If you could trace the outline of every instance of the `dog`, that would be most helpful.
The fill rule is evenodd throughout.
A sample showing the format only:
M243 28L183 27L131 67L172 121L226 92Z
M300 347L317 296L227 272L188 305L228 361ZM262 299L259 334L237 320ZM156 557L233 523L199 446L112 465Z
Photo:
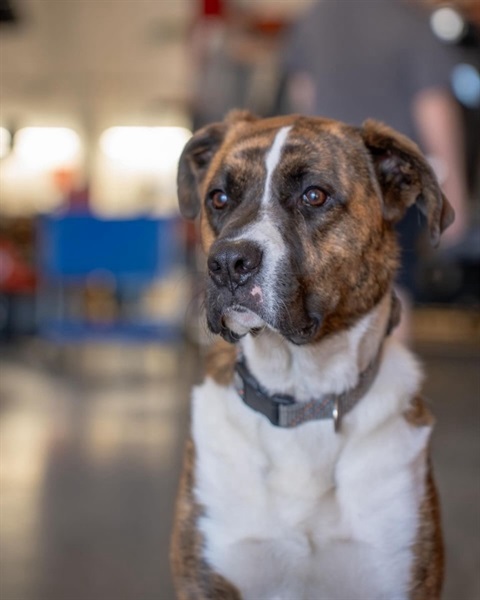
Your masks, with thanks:
M202 244L207 256L206 313L208 328L219 337L206 363L207 377L193 392L192 421L176 509L171 555L176 590L180 599L313 600L438 599L442 582L443 554L438 501L430 464L428 447L434 419L420 396L422 373L413 355L389 334L398 320L398 305L392 289L399 256L394 226L414 202L425 216L433 245L455 216L428 163L412 141L381 123L369 119L359 128L328 119L289 116L260 119L244 111L233 111L222 122L206 126L193 135L181 154L178 172L178 194L181 213L190 220L199 216Z

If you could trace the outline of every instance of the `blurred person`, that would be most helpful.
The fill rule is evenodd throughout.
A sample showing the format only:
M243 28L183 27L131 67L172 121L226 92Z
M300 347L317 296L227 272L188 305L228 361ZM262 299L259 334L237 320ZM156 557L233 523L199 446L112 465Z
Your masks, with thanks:
M445 192L456 212L456 219L442 242L442 248L454 245L463 238L467 224L464 144L460 111L450 91L450 75L455 62L454 52L441 44L430 29L428 15L423 8L405 0L358 0L351 2L319 0L293 26L287 39L282 59L285 82L284 86L286 102L284 110L324 116L359 125L367 118L374 118L384 122L416 141L429 157ZM401 325L397 330L397 336L407 340L410 334L410 308L415 288L415 249L421 229L420 214L413 206L398 228L402 250L402 259L397 284L404 311Z
M190 52L192 60L193 85L192 92L193 125L195 130L209 123L223 119L228 111L235 108L246 108L257 114L264 116L271 112L274 96L272 92L276 87L277 70L276 59L283 29L284 21L268 14L262 15L254 3L246 6L237 3L217 0L202 0L204 7L204 14L195 20L190 37Z

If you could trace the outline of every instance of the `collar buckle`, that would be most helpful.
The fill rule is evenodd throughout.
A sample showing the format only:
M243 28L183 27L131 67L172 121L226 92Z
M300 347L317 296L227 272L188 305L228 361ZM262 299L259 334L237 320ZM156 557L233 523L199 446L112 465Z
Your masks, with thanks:
M243 400L248 406L256 411L262 413L275 426L282 427L281 411L281 407L295 404L295 399L288 395L280 394L268 395L249 371L242 359L236 363L236 370L240 380L239 384L237 388Z
M275 394L271 397L272 405L272 411L274 414L274 420L270 419L271 423L278 427L282 426L281 411L282 406L289 406L295 404L295 400L291 396L279 394Z
M277 427L281 427L281 407L295 404L295 400L287 395L274 395L268 398L259 389L249 389L244 396L244 400L248 406L261 413L268 418L271 424Z

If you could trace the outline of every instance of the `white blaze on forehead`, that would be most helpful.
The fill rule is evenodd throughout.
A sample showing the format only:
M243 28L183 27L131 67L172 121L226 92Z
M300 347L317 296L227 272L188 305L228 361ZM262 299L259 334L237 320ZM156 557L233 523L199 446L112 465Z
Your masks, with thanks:
M265 156L266 174L264 193L257 218L241 231L234 239L252 240L259 245L263 252L261 279L251 290L251 294L262 308L263 314L269 316L274 320L278 303L277 282L279 270L286 253L286 247L277 223L275 221L273 206L271 202L271 184L272 176L281 159L282 150L292 126L280 128L276 134L272 145Z
M265 162L266 168L266 176L264 194L262 200L262 206L266 206L268 203L270 198L271 182L272 176L275 169L279 163L281 157L282 149L287 138L289 132L292 128L292 126L282 127L275 136L274 141L266 156Z

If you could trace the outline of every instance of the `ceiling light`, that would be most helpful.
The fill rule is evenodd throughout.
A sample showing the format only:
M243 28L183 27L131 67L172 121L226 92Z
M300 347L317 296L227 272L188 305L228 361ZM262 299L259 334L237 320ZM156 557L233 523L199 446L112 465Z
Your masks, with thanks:
M31 166L39 169L48 168L52 169L71 165L79 160L81 149L81 143L78 134L72 129L60 127L27 127L19 130L15 135L14 146L14 152L17 157L25 163Z
M120 164L127 168L142 171L168 171L175 168L182 150L191 135L188 129L180 127L113 127L104 131L100 139L100 146L102 151L110 160Z

